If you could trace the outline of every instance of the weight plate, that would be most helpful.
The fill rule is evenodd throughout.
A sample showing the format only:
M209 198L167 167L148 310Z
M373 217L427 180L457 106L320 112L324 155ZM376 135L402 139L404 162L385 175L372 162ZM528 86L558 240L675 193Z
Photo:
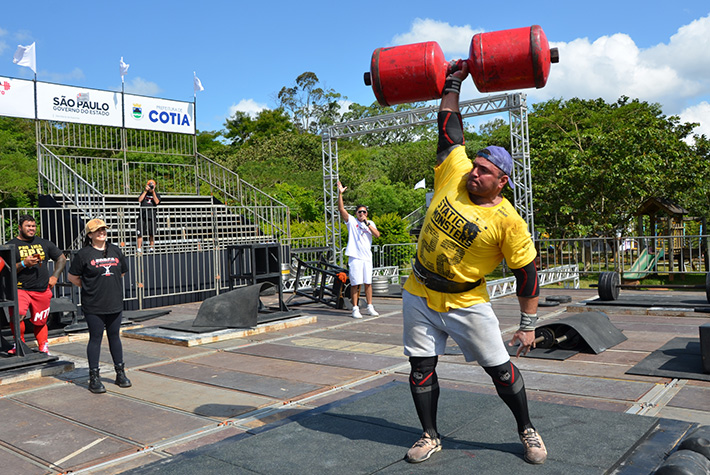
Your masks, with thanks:
M535 332L536 340L536 348L550 348L554 345L555 335L552 329L548 327L544 327L542 328L537 328Z
M581 339L580 335L574 329L570 329L564 336L567 338L557 344L562 349L569 350L576 349L580 343Z
M617 299L619 295L619 286L620 282L618 273L614 272L602 272L599 277L598 286L598 294L601 301L611 301Z

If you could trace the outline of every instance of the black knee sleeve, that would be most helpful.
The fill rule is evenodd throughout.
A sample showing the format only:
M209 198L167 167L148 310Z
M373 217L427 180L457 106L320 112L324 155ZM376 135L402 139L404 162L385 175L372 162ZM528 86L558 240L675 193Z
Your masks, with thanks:
M434 356L435 357L409 357L411 367L410 380L410 386L413 392L428 392L435 388L438 388L438 379L435 370L438 361L438 357Z
M491 377L498 393L502 395L514 395L519 393L524 390L524 384L522 376L516 366L510 360L508 362L498 366L492 367L484 367L484 369Z

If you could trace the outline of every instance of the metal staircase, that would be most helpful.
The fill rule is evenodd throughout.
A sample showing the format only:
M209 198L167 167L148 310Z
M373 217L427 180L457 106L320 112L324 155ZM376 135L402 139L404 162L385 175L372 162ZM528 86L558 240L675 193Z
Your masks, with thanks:
M109 238L122 244L129 253L135 241L135 230L139 215L138 198L148 178L157 180L161 201L158 214L157 233L161 238L157 251L170 252L187 248L259 242L287 241L290 237L289 211L287 206L241 179L237 174L195 151L183 137L176 139L142 135L134 137L138 132L116 134L116 130L97 131L95 126L83 126L72 124L50 126L41 122L38 127L38 185L42 206L61 208L66 224L52 236L71 250L81 246L83 224L97 217L105 220L110 229ZM144 155L149 151L154 156L147 161L128 161L137 151ZM162 162L153 161L161 154L171 156ZM167 151L155 146L164 140ZM56 213L51 221L56 222L62 219ZM115 139L122 136L119 147Z

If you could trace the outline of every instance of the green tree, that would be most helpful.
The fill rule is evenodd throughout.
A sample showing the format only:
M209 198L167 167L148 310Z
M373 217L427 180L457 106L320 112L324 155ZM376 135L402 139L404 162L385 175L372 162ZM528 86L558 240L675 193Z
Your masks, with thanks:
M225 128L224 137L234 146L250 145L256 142L287 132L296 132L296 127L282 108L272 110L270 109L264 109L257 114L255 118L242 111L238 111L225 122Z
M436 138L436 129L434 125L420 125L414 126L408 125L410 119L404 118L396 122L404 126L381 132L362 134L349 140L358 144L368 146L380 146L398 143L408 143L421 140L432 140ZM411 103L385 107L374 101L370 106L364 106L357 103L352 103L342 117L342 122L354 122L360 119L364 119L378 117L382 118L389 114L416 109L423 106L423 103ZM351 128L357 129L357 125L352 123ZM388 120L387 125L393 125Z
M602 100L553 100L536 105L529 118L532 176L536 224L557 237L584 235L592 231L607 235L623 230L628 226L637 207L649 196L664 197L698 213L703 197L706 203L703 213L707 213L707 190L710 176L707 157L702 157L684 141L692 130L694 124L681 124L678 117L664 117L659 105L623 97L611 105Z
M377 245L392 244L408 243L412 242L412 237L409 233L406 221L396 213L386 213L376 215L372 218L375 222L377 227L381 234L379 238L373 238L373 244Z
M34 125L33 121L24 119L0 117L0 177L0 207L28 207L36 204L37 196L37 164Z
M375 214L380 215L388 213L393 213L403 217L424 204L425 200L425 190L420 189L416 190L402 183L391 183L387 177L383 177L375 181L372 181L361 184L357 189L352 189L351 193L346 193L347 198L349 204L366 204Z
M325 127L338 121L340 117L340 101L346 99L332 89L321 86L317 75L312 72L304 72L296 78L294 86L288 87L284 86L277 95L278 106L286 111L290 116L292 120L302 132L318 133Z
M203 155L214 160L218 160L226 156L228 152L228 146L222 141L224 137L222 131L198 131L196 135L197 151Z
M323 206L322 191L316 193L314 189L307 188L286 182L275 184L273 195L276 199L280 201L289 207L291 214L291 220L295 219L299 221L315 221L323 217Z

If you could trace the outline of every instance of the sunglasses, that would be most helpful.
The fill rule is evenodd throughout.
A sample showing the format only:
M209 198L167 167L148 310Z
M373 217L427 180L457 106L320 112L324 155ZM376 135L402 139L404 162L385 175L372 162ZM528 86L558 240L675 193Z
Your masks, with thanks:
M367 214L367 210L358 210L357 213L359 214L363 213L361 214Z

